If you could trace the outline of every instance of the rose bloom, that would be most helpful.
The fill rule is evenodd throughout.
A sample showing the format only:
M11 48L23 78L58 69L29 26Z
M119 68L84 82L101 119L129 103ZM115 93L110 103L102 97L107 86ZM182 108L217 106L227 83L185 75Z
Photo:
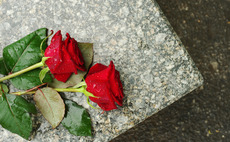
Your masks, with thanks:
M51 57L46 60L47 67L48 66L50 70L50 71L58 81L66 82L71 75L73 73L77 74L77 69L84 71L86 70L84 66L84 61L80 50L78 47L77 42L73 37L72 39L68 33L66 34L67 38L63 41L62 40L62 35L60 29L53 37L51 41L51 44L46 48L45 53L45 57Z
M90 68L89 72L85 80L87 86L86 90L92 93L92 94L97 97L90 97L90 100L98 104L100 108L106 111L112 110L113 109L117 109L117 105L116 107L115 102L119 105L122 106L122 102L124 94L123 93L123 89L122 84L120 80L120 76L118 71L114 69L116 68L115 67L112 61L111 61L109 66L108 67L99 63L95 64L94 66Z

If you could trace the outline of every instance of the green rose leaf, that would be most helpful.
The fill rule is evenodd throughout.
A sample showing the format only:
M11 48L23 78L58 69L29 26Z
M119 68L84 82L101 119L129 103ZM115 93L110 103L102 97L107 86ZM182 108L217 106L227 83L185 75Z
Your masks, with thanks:
M25 90L33 87L36 86L40 85L41 83L39 76L39 74L41 70L42 69L37 69L33 70L23 74L11 79L11 83L16 87L20 89ZM43 81L44 83L49 82L53 81L52 80L51 74L47 73L44 78Z
M70 100L65 100L66 110L66 114L62 122L62 125L72 134L78 136L90 136L92 135L91 130L91 120L89 115L87 111L82 107L77 104L77 103Z
M1 107L0 116L0 123L2 127L12 132L13 133L15 133L26 139L28 139L30 136L32 129L32 121L30 116L29 113L36 113L36 109L34 105L33 104L26 101L23 97L9 94L2 92L2 96L0 98L0 109Z
M0 58L0 74L7 75L8 74L8 70L5 64L4 59L5 58Z
M37 90L34 96L34 100L36 104L36 105L41 112L42 114L51 125L54 128L58 126L62 120L64 116L65 110L65 106L63 101L61 97L58 92L51 88L47 87L42 89Z
M1 94L5 92L6 93L10 92L9 91L9 90L7 86L8 85L2 84L0 82L0 97L3 95Z
M21 39L9 45L3 49L3 54L4 62L8 71L8 73L13 73L19 71L37 63L41 61L42 57L40 49L40 45L44 38L46 38L46 34L47 30L46 28L42 28L35 31ZM16 88L25 90L41 84L39 77L39 73L38 74L34 74L32 78L31 76L31 72L28 72L23 74L12 79L11 78L11 82ZM46 80L47 82L51 82L52 80L50 76L48 80L48 77ZM42 47L44 49L48 46L45 42ZM42 69L38 69L36 70L40 70ZM39 72L40 72L41 71L36 71Z
M67 81L68 82L64 83L55 79L54 78L53 82L49 83L49 87L50 86L54 88L65 88L69 87L74 86L81 82L83 77L86 75L87 71L86 72L85 72L78 70L78 74L77 75L73 74L72 75ZM93 44L91 43L78 43L78 46L81 51L84 61L84 65L86 69L87 70L88 70L91 64L92 64L93 58Z

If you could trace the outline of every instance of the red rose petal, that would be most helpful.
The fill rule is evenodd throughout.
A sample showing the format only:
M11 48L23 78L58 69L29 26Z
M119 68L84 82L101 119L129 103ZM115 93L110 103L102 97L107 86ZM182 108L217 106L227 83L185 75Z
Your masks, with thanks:
M93 94L96 94L97 97L100 97L98 98L90 97L91 101L92 101L98 104L103 110L108 111L113 109L117 109L117 108L114 102L112 97L110 96L112 96L112 92L110 90L108 85L106 81L104 82L97 83L98 81L99 80L92 81L94 80L90 80L90 82L86 81L87 83L87 90Z
M64 42L65 46L66 47L67 47L69 43L71 38L69 34L70 33L66 33L66 37L67 37Z
M99 107L105 111L109 111L115 109L117 109L117 106L113 103L96 103L100 106Z
M111 89L114 95L112 96L115 101L118 105L122 106L123 90L122 84L121 84L119 72L115 70L115 67L112 61L111 61L109 66L111 66L111 71L110 80L109 80L111 85Z
M100 81L100 80L103 81L101 80L105 81L108 81L109 79L110 69L108 68L105 69L99 72L89 75L92 79L96 79Z
M53 37L51 41L51 43L47 48L44 53L45 57L50 57L50 58L46 60L46 64L47 64L51 72L54 71L61 62L62 60L61 52L61 48L60 48L62 45L62 38L61 31L58 31Z
M115 109L117 108L115 104L115 101L118 105L122 106L123 94L123 90L122 85L120 79L119 73L116 69L115 71L115 67L112 61L111 61L109 66L108 67L104 65L97 63L99 64L96 64L92 67L91 68L85 81L87 85L87 90L99 98L96 98L90 97L91 100L99 105L102 109L106 111L110 110Z
M77 44L76 40L72 39L68 33L66 34L67 38L66 37L65 41L62 41L62 37L60 29L53 37L50 44L45 51L45 57L49 57L51 58L47 59L46 63L49 68L51 72L57 80L65 82L70 76L73 73L77 74L77 69L84 71L86 70L83 64L84 64L84 61L81 52L78 47Z
M55 78L59 81L66 82L71 75L73 73L66 73L64 74L53 74Z
M77 70L74 63L71 58L71 57L64 46L63 44L62 49L63 60L62 61L56 69L55 71L51 72L52 73L60 74L67 73L71 73L75 72L73 73L77 74Z
M88 71L88 75L90 75L101 71L106 69L108 67L102 64L98 63L96 64L90 68L89 73Z
M70 49L72 50L72 54L75 55L74 58L75 63L79 65L83 65L84 63L84 61L80 50L78 46L77 41L73 38L71 38L70 43ZM77 54L78 57L76 57Z
M78 47L76 40L73 38L71 38L69 43L67 47L66 45L67 49L67 50L75 64L76 64L76 68L80 69L78 70L86 71L86 70L83 64L84 64L84 62L80 49Z

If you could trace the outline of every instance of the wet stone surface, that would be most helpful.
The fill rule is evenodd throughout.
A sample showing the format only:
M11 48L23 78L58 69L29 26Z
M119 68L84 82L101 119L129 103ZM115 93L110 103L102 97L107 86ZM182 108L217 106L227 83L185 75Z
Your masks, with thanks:
M32 137L32 141L109 141L150 116L172 103L201 85L203 81L202 77L185 49L167 21L156 2L151 0L111 1L107 0L89 1L72 1L66 2L61 0L55 1L19 1L15 2L12 0L7 1L2 0L0 4L0 14L1 18L0 25L0 56L2 53L2 48L11 43L14 42L33 31L39 28L46 27L50 30L56 31L60 29L64 35L68 31L71 36L75 38L80 42L89 42L94 43L94 63L99 62L108 66L110 60L113 60L117 70L119 70L124 88L125 99L124 100L124 106L116 110L110 111L103 114L101 110L94 110L89 107L84 96L79 93L65 93L66 97L75 101L79 104L87 108L92 119L94 133L94 137L77 137L70 134L61 125L56 129L51 129L51 127L39 113L35 120L36 133ZM0 127L0 141L25 141L20 137L7 131ZM15 91L14 87L10 86L11 91Z

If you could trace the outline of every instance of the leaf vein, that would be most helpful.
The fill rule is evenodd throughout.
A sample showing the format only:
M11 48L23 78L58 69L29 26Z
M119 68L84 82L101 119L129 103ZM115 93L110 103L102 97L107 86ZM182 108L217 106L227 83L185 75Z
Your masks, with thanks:
M25 49L21 55L18 59L11 71L11 73L12 73L14 69L23 55L24 55L25 51L26 51L33 40L37 35L38 37L38 35L35 31L33 38L32 37ZM13 49L14 49L14 48L13 47ZM16 51L16 53L17 53L17 52Z
M46 101L48 105L52 111L51 110L53 118L55 118L54 115L53 110L47 99L44 94L40 88L37 89L42 93L42 94Z

